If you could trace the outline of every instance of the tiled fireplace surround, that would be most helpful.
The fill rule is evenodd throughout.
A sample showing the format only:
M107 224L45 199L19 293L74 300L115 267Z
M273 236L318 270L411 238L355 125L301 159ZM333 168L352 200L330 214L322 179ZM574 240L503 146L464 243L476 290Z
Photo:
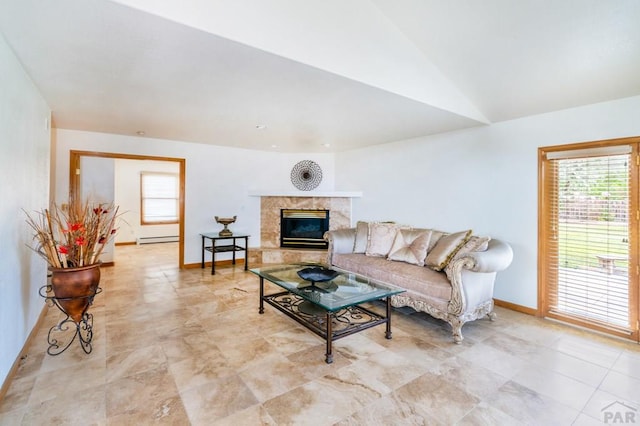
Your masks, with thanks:
M325 209L330 210L329 230L345 228L351 226L351 198L336 196L261 196L261 211L260 226L261 248L250 248L249 259L250 264L304 262L325 262L327 250L296 249L290 248L280 248L280 209Z

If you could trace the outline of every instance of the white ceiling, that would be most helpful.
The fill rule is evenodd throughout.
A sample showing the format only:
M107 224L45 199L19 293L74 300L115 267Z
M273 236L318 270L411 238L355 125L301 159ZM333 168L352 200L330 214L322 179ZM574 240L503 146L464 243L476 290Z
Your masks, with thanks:
M141 130L149 137L285 152L322 152L339 151L459 129L640 94L640 1L634 0L349 0L181 0L0 0L0 31L52 109L55 127L132 135Z

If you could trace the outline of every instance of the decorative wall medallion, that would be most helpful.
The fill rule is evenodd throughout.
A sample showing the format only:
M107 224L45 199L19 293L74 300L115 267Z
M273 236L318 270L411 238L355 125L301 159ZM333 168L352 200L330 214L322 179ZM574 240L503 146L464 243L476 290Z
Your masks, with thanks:
M313 161L308 160L304 160L295 164L291 172L291 180L294 186L299 189L305 191L313 190L321 183L322 177L322 171L319 165Z

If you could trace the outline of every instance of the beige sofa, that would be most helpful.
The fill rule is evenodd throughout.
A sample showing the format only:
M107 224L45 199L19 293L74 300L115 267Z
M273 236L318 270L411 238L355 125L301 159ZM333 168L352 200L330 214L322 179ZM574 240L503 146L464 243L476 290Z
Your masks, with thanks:
M457 233L447 233L435 230L404 227L388 222L358 222L357 227L330 231L323 236L329 245L327 263L332 267L356 273L404 288L406 292L392 297L391 304L396 307L407 306L448 322L452 328L454 342L459 343L463 340L462 327L465 323L488 315L492 321L495 317L493 310L493 290L496 273L510 266L513 256L510 245L502 241L485 237L473 236L470 230Z

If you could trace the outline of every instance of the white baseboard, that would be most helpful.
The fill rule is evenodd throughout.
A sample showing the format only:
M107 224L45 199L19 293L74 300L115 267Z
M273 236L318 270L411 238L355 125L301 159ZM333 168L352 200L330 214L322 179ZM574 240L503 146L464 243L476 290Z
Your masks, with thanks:
M145 244L159 243L174 242L178 242L179 240L179 236L160 236L156 237L145 237L137 238L136 242L137 242L138 245Z

